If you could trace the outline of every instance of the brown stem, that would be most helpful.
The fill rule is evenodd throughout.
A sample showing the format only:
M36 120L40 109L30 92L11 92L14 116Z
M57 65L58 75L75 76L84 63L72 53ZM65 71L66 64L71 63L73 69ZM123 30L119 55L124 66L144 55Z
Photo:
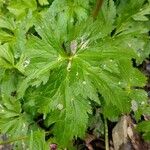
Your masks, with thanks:
M93 11L93 14L92 15L94 20L97 18L99 11L103 3L103 0L97 0L96 5Z

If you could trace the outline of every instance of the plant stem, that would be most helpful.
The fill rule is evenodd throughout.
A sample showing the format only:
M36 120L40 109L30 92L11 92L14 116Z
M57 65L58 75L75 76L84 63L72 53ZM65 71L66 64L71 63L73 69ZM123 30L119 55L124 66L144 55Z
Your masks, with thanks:
M108 132L108 126L106 117L104 115L104 119L105 133L105 150L109 150L109 145Z
M94 21L98 15L98 14L103 2L103 0L97 0L96 5L93 11L93 14L92 14Z

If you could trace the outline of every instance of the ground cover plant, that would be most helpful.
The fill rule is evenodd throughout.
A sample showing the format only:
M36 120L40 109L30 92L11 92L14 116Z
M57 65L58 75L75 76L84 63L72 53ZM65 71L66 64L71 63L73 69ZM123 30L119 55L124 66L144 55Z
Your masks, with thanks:
M95 107L100 109L101 118L104 123L105 141L106 150L108 150L108 135L107 121L117 121L121 115L128 114L132 111L137 122L139 122L143 114L150 114L150 109L147 100L147 93L143 88L147 81L145 75L135 67L142 63L144 59L149 57L150 51L149 33L150 27L150 1L144 0L76 0L19 0L1 0L0 3L0 96L0 132L7 135L9 141L1 142L0 144L11 143L14 150L26 149L33 150L48 150L51 143L56 143L59 149L73 149L73 141L79 137L84 138L87 129ZM144 121L138 125L138 130L144 133L145 139L150 139L150 121Z

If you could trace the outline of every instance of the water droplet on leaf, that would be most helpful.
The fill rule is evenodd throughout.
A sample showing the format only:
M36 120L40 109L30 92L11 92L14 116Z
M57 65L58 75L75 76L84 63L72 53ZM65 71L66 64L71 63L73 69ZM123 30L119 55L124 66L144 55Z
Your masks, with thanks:
M141 105L144 105L146 103L143 101L142 100Z
M81 82L85 85L86 85L86 81Z
M23 65L25 68L30 64L30 60L28 59L26 59L23 64Z
M63 105L62 104L58 104L57 107L60 111L61 110L63 109Z
M137 54L139 58L141 55L140 53Z
M80 74L77 72L76 75L77 76Z
M121 82L118 82L119 85L121 85Z
M106 64L105 65L104 63L103 68L106 69Z

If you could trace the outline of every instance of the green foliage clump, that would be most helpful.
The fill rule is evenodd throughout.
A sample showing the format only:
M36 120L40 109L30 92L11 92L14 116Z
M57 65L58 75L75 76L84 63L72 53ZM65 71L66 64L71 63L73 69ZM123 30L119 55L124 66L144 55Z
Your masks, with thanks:
M133 67L132 62L133 58L139 64L149 55L149 45L150 45L148 33L150 29L150 23L149 19L150 11L150 2L145 2L145 0L127 0L121 1L105 0L97 16L92 17L92 11L96 4L95 0L56 0L52 1L46 0L38 0L38 4L35 0L17 0L11 1L8 0L4 1L0 1L1 12L0 23L0 96L0 125L1 133L6 133L10 139L20 139L14 142L14 149L49 150L48 143L55 142L61 147L69 147L73 138L83 137L87 128L89 115L92 115L92 105L95 104L100 108L103 115L110 120L117 120L120 115L129 113L134 110L135 115L138 120L147 107L147 94L142 88L146 83L146 77L137 69ZM47 135L54 135L47 141L44 140ZM133 104L137 105L134 108Z

